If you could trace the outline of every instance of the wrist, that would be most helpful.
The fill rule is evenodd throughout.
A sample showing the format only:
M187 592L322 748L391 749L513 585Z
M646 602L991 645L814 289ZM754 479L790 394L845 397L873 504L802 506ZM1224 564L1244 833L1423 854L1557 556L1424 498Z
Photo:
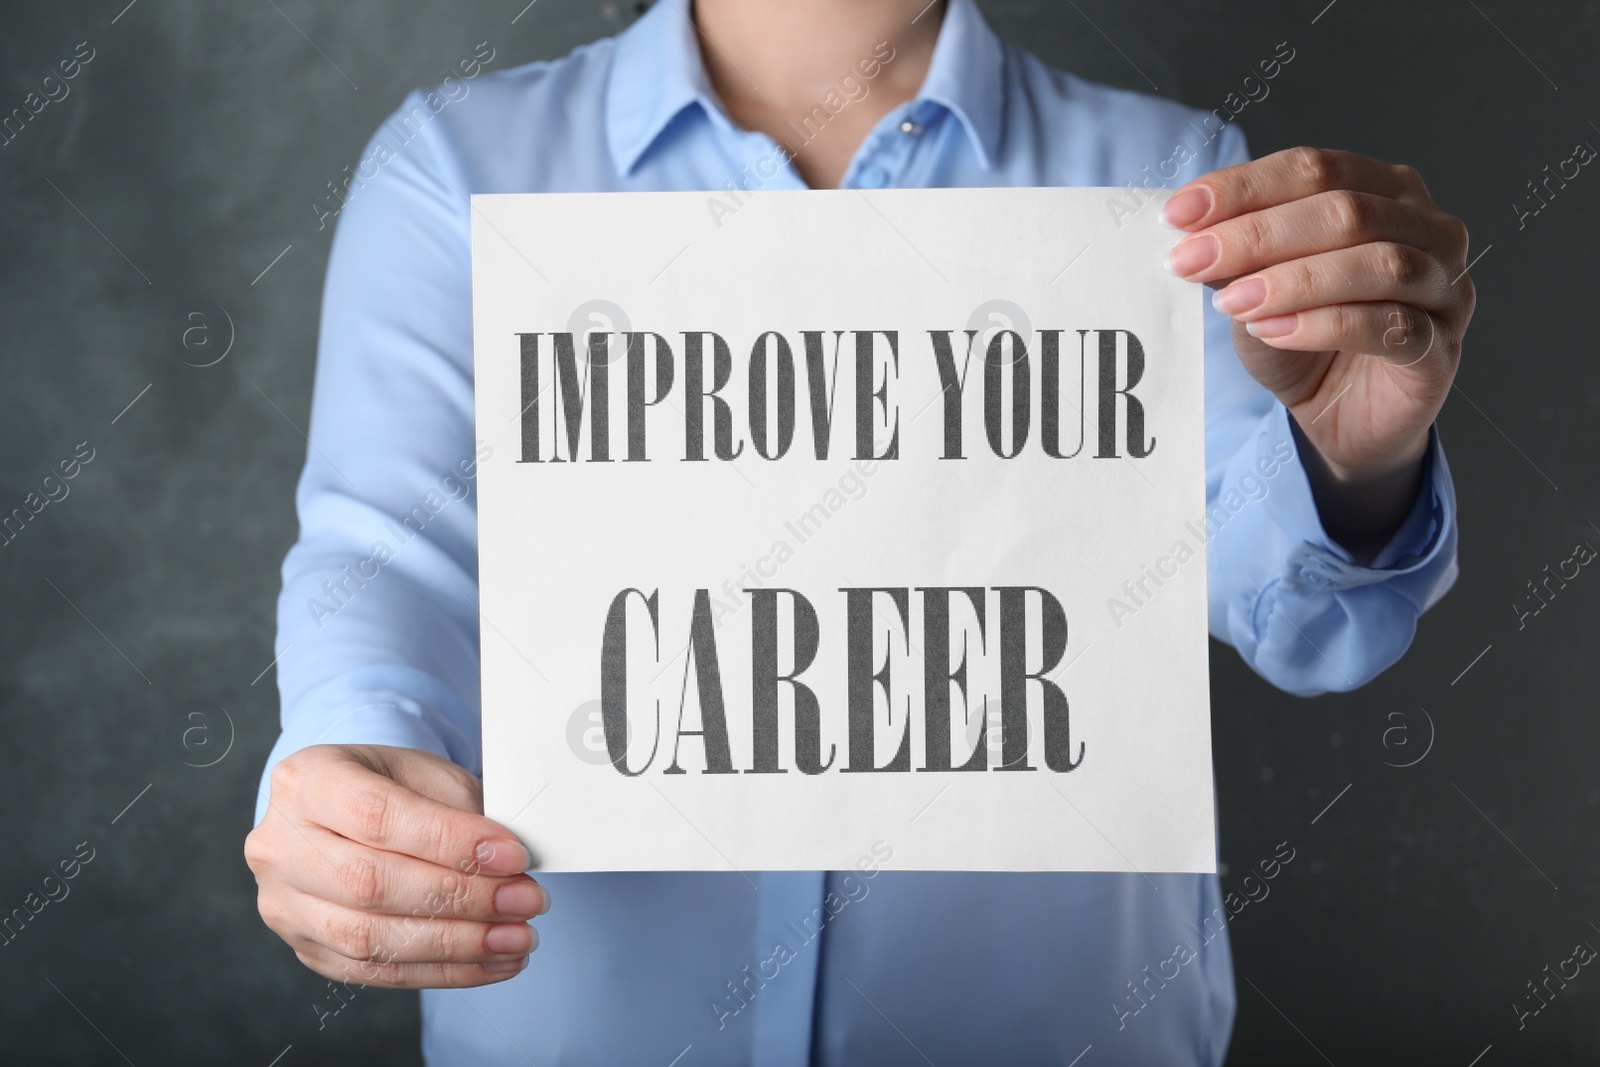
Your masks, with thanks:
M1298 441L1316 458L1328 483L1348 492L1382 491L1397 480L1402 480L1419 471L1430 441L1431 426L1422 429L1403 445L1384 455L1358 464L1341 463L1324 455L1298 425L1291 412L1290 420Z
M1422 484L1431 428L1424 428L1414 439L1379 462L1354 467L1328 460L1290 414L1289 423L1322 525L1329 538L1350 553L1354 564L1368 566L1389 542L1412 509Z

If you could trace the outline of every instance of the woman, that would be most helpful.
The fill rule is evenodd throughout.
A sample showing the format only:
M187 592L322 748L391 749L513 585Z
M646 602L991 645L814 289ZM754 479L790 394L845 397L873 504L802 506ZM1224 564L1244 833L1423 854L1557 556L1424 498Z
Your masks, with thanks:
M1360 686L1403 654L1419 616L1455 579L1454 495L1432 422L1450 387L1473 302L1463 224L1436 209L1415 171L1344 153L1295 149L1252 162L1228 117L1086 83L995 39L970 0L798 0L787 4L662 0L625 33L559 59L480 78L448 100L414 94L374 140L376 172L342 210L325 295L309 458L298 495L302 534L285 562L278 645L284 728L246 854L260 881L260 912L309 967L337 981L424 989L424 1050L431 1063L1072 1063L1092 1044L1094 1064L1219 1064L1225 1052L1235 1004L1223 908L1214 876L903 873L868 855L860 872L549 875L534 883L521 845L480 813L474 501L449 502L358 586L347 579L351 562L370 558L381 528L473 462L468 195L483 192L834 187L1131 184L1109 211L1157 211L1140 189L1176 188L1163 217L1180 231L1168 268L1218 289L1207 322L1208 492L1215 498L1268 455L1287 457L1265 498L1234 515L1210 545L1211 629L1274 685L1301 694ZM534 963L531 927L557 897ZM333 584L337 611L311 608Z

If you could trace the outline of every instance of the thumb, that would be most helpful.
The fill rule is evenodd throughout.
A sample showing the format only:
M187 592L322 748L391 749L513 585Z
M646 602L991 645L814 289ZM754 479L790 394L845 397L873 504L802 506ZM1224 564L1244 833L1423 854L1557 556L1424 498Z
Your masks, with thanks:
M483 811L482 785L478 778L454 762L424 750L393 746L364 745L351 747L351 754L370 769L423 796L454 808L481 815Z

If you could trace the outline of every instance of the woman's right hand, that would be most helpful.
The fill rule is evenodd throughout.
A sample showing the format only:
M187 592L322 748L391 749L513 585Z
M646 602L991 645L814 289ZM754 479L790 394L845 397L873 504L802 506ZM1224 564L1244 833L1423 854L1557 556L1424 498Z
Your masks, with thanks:
M528 920L549 910L549 894L523 871L530 865L526 851L509 830L482 815L481 783L460 766L423 750L387 746L319 745L291 754L273 768L269 812L245 840L244 855L259 884L258 907L264 922L293 948L304 965L331 979L369 986L403 988L480 986L506 980L521 972L538 939Z

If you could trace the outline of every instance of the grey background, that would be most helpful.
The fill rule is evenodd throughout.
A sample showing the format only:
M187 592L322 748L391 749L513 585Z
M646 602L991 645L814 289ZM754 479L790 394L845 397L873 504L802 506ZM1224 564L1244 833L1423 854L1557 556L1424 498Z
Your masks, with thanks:
M83 440L96 457L0 556L0 851L0 912L9 912L84 840L96 858L0 955L0 1059L34 1062L268 1063L292 1044L281 1064L416 1060L416 998L367 990L319 1033L312 1008L325 986L259 923L242 851L261 763L277 732L272 639L278 562L296 534L291 492L301 464L327 240L310 206L410 87L437 82L481 40L498 50L491 70L555 56L631 21L632 6L542 0L513 23L525 0L198 3L181 0L6 0L0 10L0 113L7 113L84 39L98 54L1 156L0 512L7 513ZM1600 146L1596 3L1236 1L984 3L998 32L1083 75L1214 108L1282 40L1298 55L1240 119L1257 155L1299 143L1342 147L1419 166L1438 201L1472 226L1479 302L1459 382L1440 424L1461 497L1461 578L1400 664L1358 694L1303 701L1275 692L1214 645L1214 734L1227 888L1286 839L1298 858L1232 925L1241 1002L1231 1063L1442 1063L1546 1063L1600 1063L1600 972L1588 968L1519 1032L1511 1003L1582 939L1600 946L1600 727L1594 715L1600 578L1586 571L1519 632L1511 602L1582 538L1600 547L1593 277L1599 175L1590 166L1521 230L1512 203L1581 139ZM181 363L179 338L199 300L224 308L237 336L227 359L203 369Z

